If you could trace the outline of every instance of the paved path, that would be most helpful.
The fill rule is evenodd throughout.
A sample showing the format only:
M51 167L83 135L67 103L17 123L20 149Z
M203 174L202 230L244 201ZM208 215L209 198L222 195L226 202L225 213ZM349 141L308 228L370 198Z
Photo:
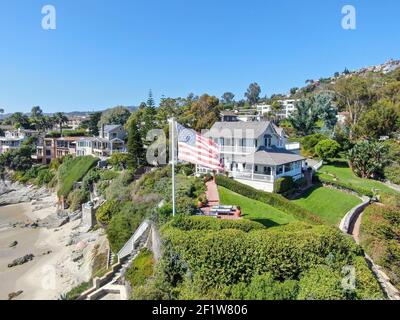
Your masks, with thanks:
M207 206L202 208L201 210L202 210L204 214L209 214L211 207L219 205L220 203L219 195L217 185L213 179L206 183L206 195L208 202Z

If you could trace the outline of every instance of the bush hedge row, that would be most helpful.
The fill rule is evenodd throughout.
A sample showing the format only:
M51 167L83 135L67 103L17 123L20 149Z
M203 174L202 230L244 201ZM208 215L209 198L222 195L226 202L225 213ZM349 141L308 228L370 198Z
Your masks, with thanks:
M249 198L266 203L289 214L293 215L299 219L314 223L322 223L322 220L311 212L305 209L290 201L284 197L278 194L269 193L257 190L251 187L238 182L234 180L224 176L218 175L216 179L217 184L237 193Z
M226 229L235 229L240 230L246 232L253 230L258 230L266 228L260 223L244 219L239 220L235 221L231 220L223 220L211 217L195 216L188 217L186 216L179 216L166 224L166 228L173 227L179 229L183 231L198 230L212 230L216 231Z
M356 270L356 289L353 293L355 299L362 297L372 299L383 298L378 284L362 257L362 250L350 238L345 236L337 229L321 225L305 225L300 222L300 229L293 226L289 228L281 227L244 232L240 230L226 229L217 231L203 230L183 231L176 228L168 228L163 231L164 241L173 252L167 252L163 255L171 258L167 262L163 260L162 265L169 273L178 266L185 266L177 269L182 273L181 279L186 279L185 275L190 274L190 281L199 293L197 297L210 297L206 294L215 290L233 286L241 283L250 284L256 276L268 273L277 281L282 282L290 280L300 281L304 274L321 266L325 266L339 275L344 266L354 266ZM175 273L172 279L179 279ZM304 293L304 297L313 298ZM314 298L324 297L322 292L319 297Z
M295 186L295 184L293 178L289 176L283 176L285 177L278 178L275 182L275 192L279 194L281 194L293 189Z

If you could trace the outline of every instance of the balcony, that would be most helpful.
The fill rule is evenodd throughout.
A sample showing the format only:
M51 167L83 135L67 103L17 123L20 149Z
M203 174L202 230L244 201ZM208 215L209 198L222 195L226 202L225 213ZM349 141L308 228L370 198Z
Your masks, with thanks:
M274 180L274 176L263 174L257 174L250 171L229 171L229 176L235 179L242 179L256 181L268 182L273 183L275 179Z
M300 150L300 143L298 142L293 142L291 143L286 143L285 145L285 149L290 151L299 150Z
M250 154L255 152L256 151L256 147L252 147L234 146L220 146L220 151L221 153L232 154Z

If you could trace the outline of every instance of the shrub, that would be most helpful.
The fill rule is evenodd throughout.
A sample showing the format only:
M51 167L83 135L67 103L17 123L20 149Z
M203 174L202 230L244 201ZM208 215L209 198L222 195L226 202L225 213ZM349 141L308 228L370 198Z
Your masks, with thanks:
M115 179L112 180L109 186L105 189L106 198L111 200L115 200L120 202L124 202L130 200L131 188L130 184L131 184L134 178L133 173L130 171L123 171L122 173L118 175Z
M100 172L100 179L101 181L105 181L112 180L118 177L119 175L120 174L116 171L112 170L103 170L101 171Z
M319 142L318 143L315 147L315 153L319 158L323 160L327 160L335 158L337 156L340 149L340 146L335 140L327 139Z
M109 164L116 168L121 169L126 169L128 166L129 160L129 156L128 154L120 153L113 153L108 161Z
M292 280L287 280L283 282L276 281L270 273L267 273L262 275L258 275L252 278L251 282L248 284L244 283L240 283L233 286L231 299L248 300L295 300L297 296L298 286L298 281Z
M322 223L320 218L309 211L293 203L287 199L280 195L276 194L269 193L257 190L249 186L240 183L224 176L218 175L216 179L217 184L237 193L249 198L266 203L289 214L295 215L298 219L308 221L314 223Z
M97 209L96 216L97 221L103 225L107 225L109 224L111 220L113 215L118 212L118 204L119 203L114 200L109 200L102 205Z
M40 171L39 172L35 180L35 184L41 186L49 184L52 180L54 176L53 172L52 172L48 169L44 169Z
M387 146L381 143L377 142L364 141L360 141L354 145L354 147L350 150L348 155L349 157L350 166L355 175L362 178L376 178L382 176L384 167L388 164L388 150Z
M342 289L338 290L338 281L342 267L354 264L357 278L361 270L361 278L356 279L358 282L357 293L359 297L380 297L380 291L375 291L379 286L364 262L360 267L356 257L362 257L362 250L351 240L335 228L321 225L313 225L302 223L290 224L283 227L257 230L246 232L232 229L212 230L201 229L199 230L183 231L173 227L174 220L162 230L165 245L161 266L164 280L177 290L184 284L184 297L207 298L213 297L224 298L226 287L232 286L232 298L275 298L290 299L297 292L296 281L302 281L302 299L311 298L314 282L323 283L314 298L318 299L346 297ZM270 287L270 293L258 289L262 287ZM221 297L216 294L216 289L221 291ZM249 291L244 290L249 283ZM256 276L270 274L264 277Z
M79 210L81 208L82 204L90 200L90 196L89 192L85 189L81 188L78 189L74 190L68 194L67 200L70 208L73 211Z
M292 177L288 176L283 176L285 177L278 178L275 182L275 192L280 194L292 190L294 187L294 182Z
M342 287L340 274L339 274L330 268L326 266L320 266L316 268L311 269L304 273L299 282L299 288L298 299L303 300L342 300L346 299L346 295Z
M399 208L385 205L384 206L375 204L370 206L364 211L363 218L360 230L360 243L367 253L374 261L374 262L383 267L388 276L396 287L400 288L400 245L398 240L400 233L400 221Z
M196 213L196 207L193 199L187 196L177 196L176 203L176 213L180 215L192 215Z
M394 162L384 168L384 175L386 179L395 184L400 184L400 163Z
M302 151L304 155L313 157L314 155L315 157L315 147L320 141L328 139L329 138L325 135L321 134L313 134L302 138L301 141Z
M118 206L118 210L112 214L111 220L106 230L107 236L110 243L111 248L113 252L118 252L126 242L129 239L145 217L149 216L152 212L153 206L146 204L135 204L130 201L122 203Z
M241 219L242 220L223 220L210 217L197 216L187 217L178 216L169 222L166 226L166 228L171 227L179 229L184 231L197 230L212 230L216 231L226 229L235 229L247 232L254 230L264 229L263 225L259 223L254 221Z
M133 261L131 265L126 272L125 277L132 287L140 286L145 284L147 279L153 275L153 266L154 262L152 252L147 249L143 249Z

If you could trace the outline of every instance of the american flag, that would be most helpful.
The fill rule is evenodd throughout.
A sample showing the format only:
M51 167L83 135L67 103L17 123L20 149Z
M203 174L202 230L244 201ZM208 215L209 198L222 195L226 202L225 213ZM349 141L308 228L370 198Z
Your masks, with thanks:
M202 166L208 168L215 170L219 170L223 171L224 169L219 156L219 148L217 144L212 140L201 135L191 129L186 128L178 123L176 123L177 135L178 139L178 159Z

